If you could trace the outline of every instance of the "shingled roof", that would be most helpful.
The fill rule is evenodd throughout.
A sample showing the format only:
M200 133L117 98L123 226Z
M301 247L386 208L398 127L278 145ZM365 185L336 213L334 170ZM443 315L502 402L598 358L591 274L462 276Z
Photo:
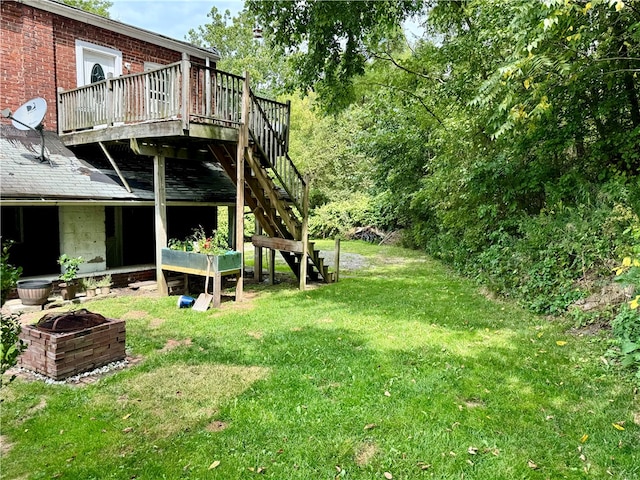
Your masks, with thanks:
M153 179L153 163L150 157L136 155L127 149L118 149L114 156L119 169L133 191L128 192L102 151L97 145L85 148L75 153L63 145L55 132L45 132L45 155L50 162L39 161L41 145L39 133L32 131L20 131L9 125L0 125L0 198L4 201L33 201L40 205L50 202L65 201L123 202L127 203L144 202L154 202ZM182 160L166 159L166 194L168 203L195 204L229 204L235 202L235 187L216 162L201 160Z

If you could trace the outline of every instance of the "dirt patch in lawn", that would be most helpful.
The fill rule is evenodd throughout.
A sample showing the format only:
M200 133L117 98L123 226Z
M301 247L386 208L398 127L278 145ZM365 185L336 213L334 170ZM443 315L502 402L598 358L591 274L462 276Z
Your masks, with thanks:
M378 447L373 443L369 442L365 442L357 446L355 453L355 461L358 466L362 467L367 465L373 458L378 451Z
M221 421L214 421L207 425L206 430L210 432L219 432L224 430L228 427L228 423Z
M127 414L136 419L135 429L151 438L165 438L178 432L188 429L201 422L216 423L212 419L224 403L240 395L255 382L267 377L270 370L264 367L211 364L190 365L177 363L132 376L121 383L118 387L119 392L125 391L127 395L113 396L106 392L96 397L96 402L104 406L116 404Z
M9 453L13 446L13 443L9 442L8 437L4 435L0 435L0 456L4 456Z
M173 350L178 347L183 346L190 346L192 343L192 339L188 338L187 339L181 340L170 339L166 342L164 346L160 351L164 353Z
M126 313L121 316L121 319L127 320L131 320L142 319L148 316L148 313L144 311L138 310L133 310Z

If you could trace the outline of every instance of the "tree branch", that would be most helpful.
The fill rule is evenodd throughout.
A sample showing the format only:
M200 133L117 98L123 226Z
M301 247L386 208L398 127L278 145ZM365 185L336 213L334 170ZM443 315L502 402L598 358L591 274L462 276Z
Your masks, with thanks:
M447 129L443 122L424 101L423 98L413 92L404 89L399 87L381 83L373 82L365 82L369 85L374 85L390 89L399 91L416 99L423 107L446 131Z
M385 52L386 58L374 52L371 52L371 55L375 58L382 60L391 62L395 66L400 69L410 74L418 76L428 80L434 81L435 80L431 77L422 73L411 70L401 65L387 52Z

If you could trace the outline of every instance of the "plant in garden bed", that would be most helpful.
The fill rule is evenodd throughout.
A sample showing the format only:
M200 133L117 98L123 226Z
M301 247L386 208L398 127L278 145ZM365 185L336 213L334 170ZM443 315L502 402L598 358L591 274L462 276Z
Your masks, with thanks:
M170 239L168 243L168 248L173 250L186 251L211 255L222 255L231 250L225 233L218 230L214 230L211 235L207 235L203 227L200 226L194 230L193 234L184 240Z

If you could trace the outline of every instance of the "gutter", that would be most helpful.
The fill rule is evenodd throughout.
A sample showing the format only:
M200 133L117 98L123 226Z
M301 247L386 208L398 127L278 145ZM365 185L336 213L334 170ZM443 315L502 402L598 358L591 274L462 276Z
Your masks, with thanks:
M73 206L155 206L154 200L89 200L85 199L71 200L62 200L39 198L41 199L5 199L1 199L2 206ZM168 201L167 206L209 207L222 206L231 206L236 205L232 202L208 202L186 201Z

